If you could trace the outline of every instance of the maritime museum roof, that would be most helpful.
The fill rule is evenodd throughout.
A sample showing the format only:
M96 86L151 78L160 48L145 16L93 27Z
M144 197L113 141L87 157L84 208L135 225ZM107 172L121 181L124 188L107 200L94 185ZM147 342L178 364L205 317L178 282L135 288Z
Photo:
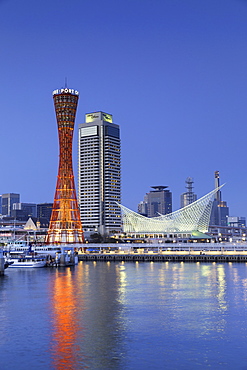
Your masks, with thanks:
M119 204L122 212L123 228L124 232L150 233L183 232L191 232L195 230L199 231L203 233L208 231L212 205L212 201L213 197L223 185L219 186L221 187L216 188L201 198L192 203L187 206L169 214L164 215L160 215L157 217L148 218L133 211L124 206Z

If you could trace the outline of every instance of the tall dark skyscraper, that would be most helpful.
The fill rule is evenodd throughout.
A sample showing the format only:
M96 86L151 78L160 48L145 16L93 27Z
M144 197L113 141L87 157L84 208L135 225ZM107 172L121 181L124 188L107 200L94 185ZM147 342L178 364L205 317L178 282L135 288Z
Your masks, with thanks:
M113 119L112 115L100 111L86 114L85 123L79 125L79 160L78 189L80 212L84 231L91 231L98 232L105 235L115 232L121 231L121 211L117 204L121 202L121 159L120 132L119 125L113 123Z

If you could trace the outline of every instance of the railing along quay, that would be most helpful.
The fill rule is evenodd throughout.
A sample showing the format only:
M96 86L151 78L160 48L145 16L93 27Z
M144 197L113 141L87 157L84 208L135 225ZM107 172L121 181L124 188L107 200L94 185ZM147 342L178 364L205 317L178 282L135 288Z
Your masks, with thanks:
M247 254L216 254L218 255L210 254L199 254L195 255L189 254L163 254L159 253L151 254L140 254L132 253L134 254L102 253L87 253L78 255L79 261L114 261L137 262L135 261L144 262L192 262L247 262Z

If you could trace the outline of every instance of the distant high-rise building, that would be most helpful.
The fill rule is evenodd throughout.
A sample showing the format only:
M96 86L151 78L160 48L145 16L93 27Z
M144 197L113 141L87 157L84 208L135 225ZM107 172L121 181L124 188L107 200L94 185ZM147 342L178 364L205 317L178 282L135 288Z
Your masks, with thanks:
M146 203L145 198L144 196L144 201L142 201L138 204L138 208L137 212L142 215L147 217L148 213L147 206L147 201Z
M153 186L151 191L145 195L144 200L138 204L138 213L144 214L144 216L146 212L147 217L156 217L160 215L158 214L164 214L162 215L168 214L172 212L172 194L169 189L168 191L166 186Z
M121 231L121 214L120 207L116 204L121 202L121 191L120 134L119 125L113 123L112 115L100 111L86 114L85 123L79 125L79 160L78 193L80 213L84 231L96 231L103 235L108 234L114 231Z
M8 217L12 216L13 206L14 203L19 203L20 201L20 194L12 193L5 193L7 194L2 194L2 215L4 216L8 216Z
M186 186L187 192L181 194L180 200L180 204L181 208L182 208L192 203L197 200L197 196L193 191L193 184L194 182L192 178L188 176L185 182L186 182Z
M42 204L37 204L37 217L38 219L45 218L49 221L51 216L53 205L53 203L40 203Z
M211 216L210 221L210 225L228 226L227 225L227 218L229 215L229 209L226 201L222 201L221 191L219 189L215 194L212 206ZM220 185L220 180L219 171L215 171L215 188L218 188Z
M2 213L2 195L0 195L0 216Z
M27 217L36 217L37 215L37 205L33 203L14 203L13 206L12 215L15 219L20 220L24 220L29 218Z

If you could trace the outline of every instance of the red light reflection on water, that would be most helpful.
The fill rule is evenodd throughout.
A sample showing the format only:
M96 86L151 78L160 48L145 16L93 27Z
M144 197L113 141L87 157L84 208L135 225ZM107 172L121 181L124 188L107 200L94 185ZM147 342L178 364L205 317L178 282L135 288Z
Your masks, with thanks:
M51 346L52 366L57 370L73 369L79 365L80 349L79 345L76 343L77 335L80 330L80 337L81 335L81 328L78 322L76 311L78 305L76 291L75 281L73 281L73 275L68 267L65 271L56 270L56 276L53 281L53 286L50 287L52 310L53 313L52 318L52 342ZM85 367L80 366L81 369Z

